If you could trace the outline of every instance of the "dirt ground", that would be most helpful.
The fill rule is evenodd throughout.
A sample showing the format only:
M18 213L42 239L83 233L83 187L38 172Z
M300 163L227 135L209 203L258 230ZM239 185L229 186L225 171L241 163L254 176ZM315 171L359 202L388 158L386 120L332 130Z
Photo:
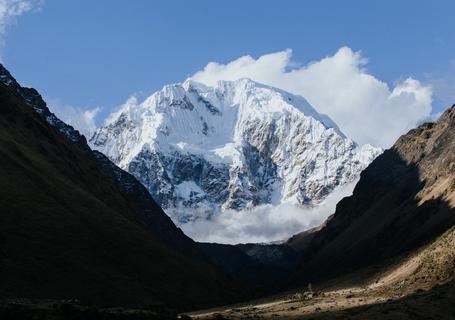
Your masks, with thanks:
M304 295L295 294L290 296L264 303L253 304L190 314L193 319L207 320L212 319L230 319L234 320L241 319L455 319L455 295L453 283L443 286L439 286L428 291L422 290L406 295L401 295L396 292L387 292L381 289L371 288L351 288L339 290Z

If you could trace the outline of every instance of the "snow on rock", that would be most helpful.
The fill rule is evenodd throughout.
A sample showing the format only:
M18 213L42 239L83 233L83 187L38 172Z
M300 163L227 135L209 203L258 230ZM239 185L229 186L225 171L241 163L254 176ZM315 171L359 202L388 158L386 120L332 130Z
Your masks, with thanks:
M115 163L135 176L168 213L184 208L214 212L230 209L239 210L252 208L258 205L289 203L314 205L320 203L337 187L354 181L360 173L382 150L368 145L359 146L344 135L330 118L317 112L305 99L272 87L259 84L248 79L234 81L222 81L212 88L188 79L182 84L168 85L141 102L134 98L129 99L119 110L111 115L103 126L89 140L91 147L105 154Z

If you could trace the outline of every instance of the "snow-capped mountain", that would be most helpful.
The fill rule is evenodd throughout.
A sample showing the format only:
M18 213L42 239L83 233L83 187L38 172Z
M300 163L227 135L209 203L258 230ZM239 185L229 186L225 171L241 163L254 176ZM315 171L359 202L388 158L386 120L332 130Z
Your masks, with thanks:
M242 79L237 81L222 81L212 88L188 79L182 84L168 85L140 103L133 97L116 112L111 115L103 126L90 138L90 145L105 154L115 163L132 174L145 185L152 195L167 212L181 208L216 211L226 209L240 210L262 204L279 204L285 202L304 204L317 204L337 187L353 181L359 174L382 150L369 146L359 146L344 135L328 117L320 114L303 98L272 87L259 84L248 79Z

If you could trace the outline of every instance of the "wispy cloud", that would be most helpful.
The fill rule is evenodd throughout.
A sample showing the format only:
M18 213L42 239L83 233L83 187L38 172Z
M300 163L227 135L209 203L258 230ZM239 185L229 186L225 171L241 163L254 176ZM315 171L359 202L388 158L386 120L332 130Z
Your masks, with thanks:
M219 80L234 80L245 77L304 96L319 112L329 115L349 137L362 144L367 143L383 147L389 147L399 136L429 117L432 111L432 91L431 86L424 86L417 79L409 78L401 81L391 88L385 83L367 72L366 68L368 61L360 52L355 52L347 47L342 47L335 54L302 66L291 59L293 51L287 50L265 55L255 59L250 56L244 56L226 64L210 63L202 70L192 75L193 79L210 85L215 83Z
M4 45L4 37L7 30L8 26L16 22L17 17L22 15L27 12L35 10L39 10L43 4L44 0L0 0L0 50Z

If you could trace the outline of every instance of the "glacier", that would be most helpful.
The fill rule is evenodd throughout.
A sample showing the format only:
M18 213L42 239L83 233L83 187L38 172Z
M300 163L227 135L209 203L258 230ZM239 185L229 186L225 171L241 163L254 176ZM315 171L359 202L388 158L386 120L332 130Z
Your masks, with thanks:
M230 210L248 210L263 205L294 204L298 206L318 206L336 189L353 182L359 177L360 173L382 150L369 145L360 146L344 135L330 118L318 112L302 97L246 79L234 81L219 81L214 87L188 80L180 84L168 85L141 102L133 97L108 117L103 126L97 130L89 140L90 147L103 153L116 164L136 177L149 191L153 197L177 223L184 223Z

